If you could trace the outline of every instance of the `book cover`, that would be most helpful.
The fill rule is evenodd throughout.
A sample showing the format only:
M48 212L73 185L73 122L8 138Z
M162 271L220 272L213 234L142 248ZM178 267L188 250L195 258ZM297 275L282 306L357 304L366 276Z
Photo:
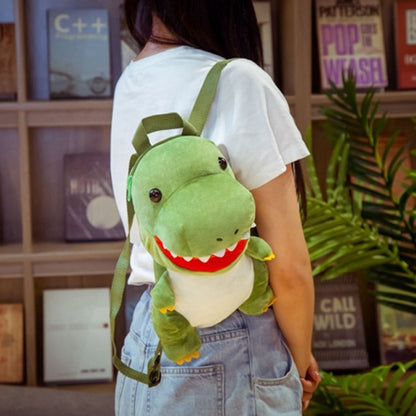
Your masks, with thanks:
M23 382L24 347L23 346L23 304L0 304L0 383L19 383Z
M397 85L399 89L416 89L416 0L396 1L395 8L395 27L396 53Z
M316 0L316 13L317 33L319 48L319 57L321 85L322 90L329 89L331 80L336 86L342 86L342 76L350 71L354 74L358 90L370 87L383 88L388 84L382 22L382 13L379 0Z
M15 27L14 23L0 23L0 100L15 100L17 96L17 77L16 56Z
M82 289L51 289L43 291L43 333L44 379L45 383L57 384L61 383L111 381L113 377L111 332L109 319L110 309L110 288L84 288Z
M68 9L58 10L52 9L48 10L49 48L49 78L50 98L102 98L111 96L111 73L108 13L106 9Z
M369 363L365 337L363 319L358 286L352 276L346 275L327 281L322 281L317 278L315 280L315 304L314 327L313 353L321 369L326 370L357 369L369 368Z
M65 237L67 241L88 241L119 240L125 238L124 231L114 199L110 174L110 158L108 153L82 153L78 154L65 154L64 159L65 193Z

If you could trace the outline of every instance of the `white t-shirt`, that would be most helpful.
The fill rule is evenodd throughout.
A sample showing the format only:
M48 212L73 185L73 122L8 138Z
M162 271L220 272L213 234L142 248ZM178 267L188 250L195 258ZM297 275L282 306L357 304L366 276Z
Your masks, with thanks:
M231 166L238 180L249 189L260 187L285 171L286 165L309 155L308 151L290 113L288 105L284 97L268 74L253 62L245 59L238 59L228 64L221 73L214 102L202 134L220 146L221 150L225 149ZM150 115L173 112L179 113L183 118L187 119L207 73L214 63L224 58L204 51L186 46L180 46L130 63L118 81L115 92L111 133L111 172L115 199L127 234L127 221L126 194L129 160L134 150L131 142L135 131L141 119ZM154 282L152 257L144 250L139 238L138 225L134 223L131 232L131 239L133 246L131 257L131 274L128 283L135 284ZM171 136L173 132L159 132L150 134L150 140L152 144L164 138Z

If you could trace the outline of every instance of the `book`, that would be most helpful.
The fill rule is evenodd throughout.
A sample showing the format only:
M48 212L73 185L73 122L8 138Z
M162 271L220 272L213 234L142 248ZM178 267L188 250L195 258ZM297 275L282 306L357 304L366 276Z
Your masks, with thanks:
M98 152L96 153L85 153L65 154L64 159L65 207L65 237L67 241L91 241L118 240L126 238L114 198L110 174L110 158L108 153Z
M113 377L111 332L109 319L110 311L110 288L85 288L81 289L50 289L43 292L43 330L44 383L58 383L111 381Z
M23 304L0 304L0 383L23 383L24 354L23 337Z
M15 31L15 23L0 23L0 100L16 100L17 94L17 77L16 54Z
M397 87L400 89L416 89L416 0L400 0L395 2L395 35L396 55Z
M315 279L315 305L313 351L315 357L321 369L326 370L363 369L369 367L361 305L359 295L359 289L352 275L345 275L329 281L322 281L318 278Z
M111 82L110 48L108 14L107 9L49 9L48 13L49 91L50 98L101 98L110 97L112 93Z
M342 77L351 71L355 77L357 89L362 89L373 87L380 89L386 87L388 83L382 21L382 13L379 0L316 0L316 22L319 51L320 83L323 90L330 88L330 80L338 87L342 86Z

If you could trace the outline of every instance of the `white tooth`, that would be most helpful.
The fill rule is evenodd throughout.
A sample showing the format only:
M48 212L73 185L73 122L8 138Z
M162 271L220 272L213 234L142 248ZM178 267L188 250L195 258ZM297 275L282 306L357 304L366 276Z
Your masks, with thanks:
M183 257L184 260L188 262L189 262L194 258L192 257Z
M199 260L204 263L207 263L209 261L210 257L211 256L208 256L204 257L199 257Z
M173 258L177 258L179 256L175 254L176 253L171 252L170 253Z
M244 239L249 239L250 237L250 232L248 232L241 238Z
M218 252L214 253L214 256L219 257L223 257L225 254L226 250L224 249L220 250Z
M229 247L228 246L228 250L232 252L236 247L238 243L235 243L235 244Z

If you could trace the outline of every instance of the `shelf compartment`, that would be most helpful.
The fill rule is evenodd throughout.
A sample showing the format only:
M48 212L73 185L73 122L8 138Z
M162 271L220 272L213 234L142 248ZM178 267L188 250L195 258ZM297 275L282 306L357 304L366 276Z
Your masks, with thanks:
M8 278L0 278L0 303L23 303L23 284L22 279Z
M30 129L29 135L30 145L30 160L31 172L35 172L31 177L33 229L33 237L35 241L65 241L64 223L65 215L65 188L64 165L64 155L72 153L105 152L109 150L110 134L110 127L100 126L75 127L66 128L56 127L43 127Z
M16 111L14 110L9 110L4 108L8 108L1 103L0 104L0 128L13 128L18 126L18 115Z
M14 243L22 241L21 215L20 192L19 149L19 138L17 129L5 129L0 129L0 243Z

